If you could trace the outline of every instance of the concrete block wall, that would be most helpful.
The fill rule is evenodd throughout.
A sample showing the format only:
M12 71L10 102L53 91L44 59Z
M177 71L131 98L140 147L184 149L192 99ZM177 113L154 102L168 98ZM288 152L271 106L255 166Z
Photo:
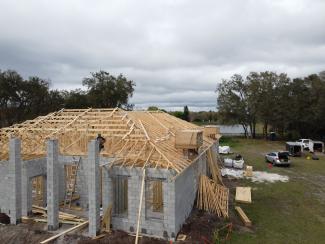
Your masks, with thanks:
M88 214L89 222L89 236L94 237L99 233L100 229L100 186L99 163L99 143L95 140L91 140L88 145L88 156L87 160L88 176L87 175L88 183L88 192L89 210Z
M59 225L59 174L58 151L58 140L49 140L47 143L47 200L47 222L48 230L54 230L58 229Z
M114 177L119 176L128 176L128 212L127 216L121 217L112 215L112 224L114 229L120 229L129 232L136 232L137 226L139 205L140 201L141 186L143 174L142 168L126 168L114 167L109 170L106 166L103 170L103 209L105 210L110 202L114 203L113 184ZM163 184L163 199L164 209L163 207L164 217L160 219L147 218L146 213L145 194L143 194L142 207L141 212L140 233L141 233L163 237L167 239L171 239L175 238L175 194L173 177L175 176L175 172L165 169L146 169L146 178L156 178L162 180Z
M46 184L47 184L46 180L47 168L46 162L46 158L39 158L37 159L30 160L24 161L22 163L22 215L27 217L30 213L31 215L32 207L32 180L34 177L43 176L43 183L44 187L43 192L43 200L44 206L45 208L47 195L46 188L47 190Z
M31 213L32 207L32 178L39 176L44 176L44 184L46 185L46 158L35 159L26 161L22 161L21 174L22 174L21 179L21 192L22 216L26 216ZM9 161L1 161L0 166L0 195L1 193L0 202L0 212L8 214L10 209L9 197L13 187L9 183ZM43 196L46 202L46 190Z
M88 164L87 157L85 156L81 156L81 160L78 171L77 176L76 190L78 195L80 196L80 199L76 201L80 206L81 207L85 209L88 209L88 183L87 174L88 170L87 166ZM60 170L60 175L59 173L60 181L60 201L64 201L65 189L65 178L64 165L74 164L73 163L74 160L78 160L80 156L70 156L61 155L59 156ZM105 164L108 162L113 160L113 158L101 157L100 158L100 164Z
M0 211L1 212L6 214L9 215L10 207L10 200L9 198L11 194L11 186L12 185L8 184L9 180L9 162L7 161L1 161L0 166Z
M80 199L78 200L77 201L81 207L87 209L88 207L88 191L87 170L87 157L82 156L77 174L76 190L78 195L80 196ZM66 156L60 155L59 158L60 167L60 171L59 176L60 180L59 195L60 201L63 201L65 196L66 188L65 189L66 184L65 173L64 165L67 165L74 164L74 161L79 159L79 156Z
M206 174L206 154L204 153L198 160L186 169L178 176L176 178L174 183L175 193L175 233L178 233L182 226L185 221L190 214L193 208L197 194L197 192L199 181L199 176L201 173Z
M10 213L9 211L10 221L11 224L16 224L21 221L22 213L21 196L22 198L21 191L21 185L22 187L21 178L21 157L20 153L21 149L21 143L19 139L15 138L9 140L9 169L8 173L9 179L8 183L11 191L9 194L9 205Z

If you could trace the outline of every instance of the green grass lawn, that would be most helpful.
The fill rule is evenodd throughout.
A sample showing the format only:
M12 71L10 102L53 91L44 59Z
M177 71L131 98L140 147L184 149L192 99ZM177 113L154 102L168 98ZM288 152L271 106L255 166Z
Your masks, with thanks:
M230 145L234 153L239 153L244 157L246 164L254 166L254 170L271 172L289 176L289 182L285 183L253 183L247 180L241 180L239 184L243 186L252 186L252 204L239 204L253 223L253 232L234 230L230 243L261 243L265 244L270 243L325 243L325 156L321 155L318 161L302 158L291 158L292 163L291 167L278 167L268 168L263 156L268 152L276 150L285 150L284 142L273 142L262 140L228 138L224 138L220 143L224 145Z

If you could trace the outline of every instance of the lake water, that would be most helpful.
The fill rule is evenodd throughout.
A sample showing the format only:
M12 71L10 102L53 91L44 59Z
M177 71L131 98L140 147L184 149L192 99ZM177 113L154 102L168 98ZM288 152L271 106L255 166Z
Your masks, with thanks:
M220 129L220 133L224 135L234 135L232 134L240 135L244 135L244 130L242 126L240 125L217 125Z

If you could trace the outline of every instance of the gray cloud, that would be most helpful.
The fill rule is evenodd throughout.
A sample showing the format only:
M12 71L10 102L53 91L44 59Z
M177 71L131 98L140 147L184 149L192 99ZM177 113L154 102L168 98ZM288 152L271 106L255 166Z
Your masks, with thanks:
M194 109L209 109L215 107L216 96L214 91L218 82L223 78L227 78L236 73L246 74L250 71L258 71L269 70L288 73L292 77L308 75L325 69L325 2L321 0L271 0L187 1L183 0L145 1L105 1L101 0L89 1L80 0L68 1L39 1L33 0L23 3L17 0L2 0L0 4L0 69L13 68L25 76L36 75L50 79L54 88L67 89L81 87L81 80L91 72L103 69L115 75L122 73L137 83L136 91L131 101L138 107L144 107L152 104L169 108L181 107L187 104Z

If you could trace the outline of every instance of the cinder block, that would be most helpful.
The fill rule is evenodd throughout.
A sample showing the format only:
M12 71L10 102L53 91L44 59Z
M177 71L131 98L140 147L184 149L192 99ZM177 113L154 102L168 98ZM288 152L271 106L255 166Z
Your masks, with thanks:
M9 203L10 219L11 224L16 224L21 222L22 209L21 200L22 195L21 191L22 181L22 168L20 152L21 150L21 144L20 139L16 138L12 138L14 139L10 139L9 146L9 167L8 174L10 181L9 186L8 193L10 197Z
M47 198L48 230L55 230L59 228L59 172L58 149L58 140L49 140L47 143Z
M100 230L100 205L99 186L100 182L99 171L99 146L97 140L92 140L88 145L88 190L89 212L89 235L92 237L96 236Z

